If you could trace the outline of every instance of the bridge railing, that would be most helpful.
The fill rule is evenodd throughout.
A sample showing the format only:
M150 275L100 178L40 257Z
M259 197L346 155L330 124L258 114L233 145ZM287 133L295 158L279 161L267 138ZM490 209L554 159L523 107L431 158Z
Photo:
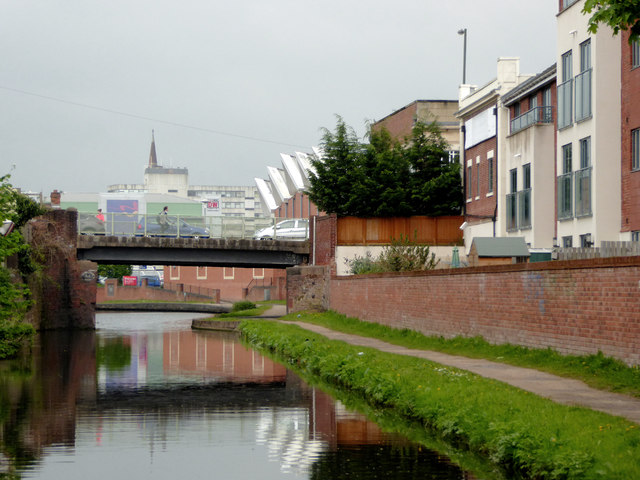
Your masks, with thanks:
M154 236L192 238L227 238L250 239L261 237L277 238L282 235L278 224L285 220L280 218L218 217L214 217L186 215L169 215L126 213L116 213L112 212L104 213L104 221L91 213L78 212L78 233L84 235L135 236ZM303 229L296 234L301 236L301 240L308 238L308 224L306 219L286 219L299 221L295 225L301 225L298 230Z

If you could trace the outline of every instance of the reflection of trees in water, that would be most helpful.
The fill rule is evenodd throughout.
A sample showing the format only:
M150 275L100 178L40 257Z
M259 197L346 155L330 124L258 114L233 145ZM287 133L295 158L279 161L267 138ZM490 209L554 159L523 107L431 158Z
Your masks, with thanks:
M124 370L130 366L131 362L131 345L127 342L125 342L123 337L116 338L111 338L103 339L98 346L97 351L97 363L99 368L102 367L106 368L110 372L116 372Z
M76 402L95 391L95 331L56 331L41 333L37 338L39 345L33 348L33 355L27 358L0 362L0 447L2 454L0 461L0 478L20 478L18 472L37 464L45 447L55 444L64 445L73 445L75 441L75 420Z

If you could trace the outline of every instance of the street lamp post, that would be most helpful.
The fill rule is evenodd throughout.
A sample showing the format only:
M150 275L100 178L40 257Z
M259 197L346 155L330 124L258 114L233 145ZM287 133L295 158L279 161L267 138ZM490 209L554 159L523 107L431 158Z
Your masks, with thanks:
M466 84L466 63L467 41L467 29L466 28L462 29L461 29L456 32L460 35L463 35L464 39L463 61L463 74L462 85Z

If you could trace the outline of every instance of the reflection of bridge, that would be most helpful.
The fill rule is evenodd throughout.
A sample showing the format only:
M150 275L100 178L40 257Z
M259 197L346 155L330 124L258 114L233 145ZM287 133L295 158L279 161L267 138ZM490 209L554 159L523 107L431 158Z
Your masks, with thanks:
M203 239L152 237L123 237L79 235L77 245L77 257L81 260L90 260L98 263L115 264L170 265L244 267L269 268L283 268L307 263L309 255L309 241L256 240L242 239Z

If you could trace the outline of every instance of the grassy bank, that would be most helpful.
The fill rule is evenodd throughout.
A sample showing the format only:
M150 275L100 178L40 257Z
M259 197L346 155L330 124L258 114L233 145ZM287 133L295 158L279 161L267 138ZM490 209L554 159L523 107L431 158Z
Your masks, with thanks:
M244 321L240 327L244 338L254 347L272 352L287 361L294 369L321 379L360 396L376 407L389 408L405 419L418 422L452 444L484 456L512 476L545 479L621 479L640 478L640 428L630 422L586 409L560 405L501 383L462 371L415 358L389 354L330 340L295 326L266 321Z
M579 356L562 355L550 349L532 349L508 344L500 345L492 345L479 337L469 338L459 337L448 339L441 337L427 337L415 331L404 329L396 329L373 323L365 322L333 312L309 313L291 314L282 318L286 320L301 321L322 325L337 331L375 338L394 344L409 348L431 350L474 358L483 358L494 361L519 366L532 368L565 377L578 379L595 388L640 397L640 367L629 367L622 362L599 354L595 355Z

